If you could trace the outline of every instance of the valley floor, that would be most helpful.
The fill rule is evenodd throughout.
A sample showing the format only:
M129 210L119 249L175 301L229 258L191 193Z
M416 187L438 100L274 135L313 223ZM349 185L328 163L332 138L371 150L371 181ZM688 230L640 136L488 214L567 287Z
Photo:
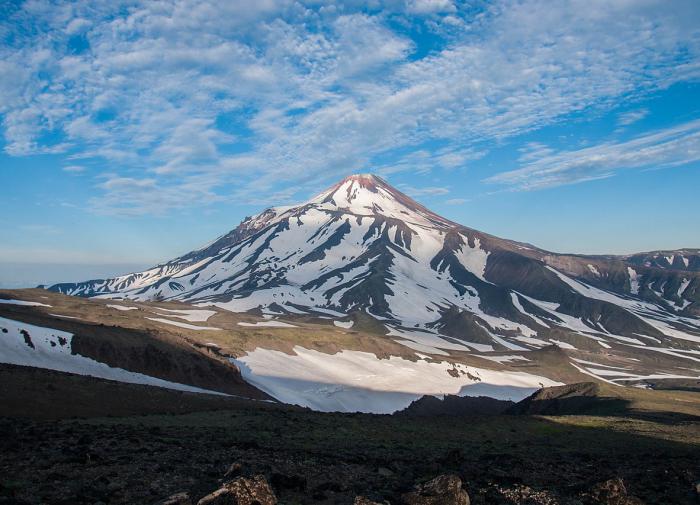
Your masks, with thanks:
M211 397L19 367L7 372L0 393L5 417L0 420L0 504L150 504L177 492L188 492L194 501L218 488L229 466L240 462L242 474L265 474L282 504L351 504L358 494L394 504L415 484L449 472L459 474L474 504L557 504L606 503L586 500L587 493L598 483L621 477L629 493L647 504L697 504L696 484L700 478L700 417L644 411L610 416L537 416L517 415L415 418L403 416L320 413L281 405ZM110 417L94 417L88 398L108 395L113 399ZM19 406L16 398L21 394L32 394L34 409ZM678 401L674 392L662 392L660 406ZM53 408L60 400L68 406L61 411ZM133 415L142 410L150 415Z

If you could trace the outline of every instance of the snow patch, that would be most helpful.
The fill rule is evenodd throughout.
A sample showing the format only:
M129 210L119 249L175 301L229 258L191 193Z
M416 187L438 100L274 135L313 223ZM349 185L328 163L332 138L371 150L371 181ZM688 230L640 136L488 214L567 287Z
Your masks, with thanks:
M287 323L281 321L271 320L266 321L259 321L254 323L244 322L238 322L237 324L241 326L248 327L275 327L294 328L298 326Z
M221 328L201 326L192 325L178 321L174 321L162 318L157 318L145 317L147 319L158 322L175 326L182 328L194 330L221 330Z
M56 314L50 313L49 315L56 317L62 318L75 319L79 319L78 317L65 315L60 314Z
M24 306L34 306L53 307L50 305L37 302L20 300L12 299L0 299L0 303L5 304L17 305Z
M531 361L524 356L516 355L503 355L499 356L487 355L478 355L480 358L500 363L506 363L514 361Z
M216 311L210 310L204 310L190 309L186 310L182 309L167 309L158 307L156 311L164 311L171 314L157 314L162 315L184 319L191 322L205 322L212 316L216 314Z
M631 267L627 267L630 283L630 290L632 294L639 294L639 284L638 275L636 271Z
M148 385L177 390L224 395L222 393L164 380L119 368L111 367L104 363L76 354L72 354L72 333L50 328L37 326L0 317L0 328L8 329L8 333L0 333L0 362L5 363L67 372L128 383Z
M106 306L113 309L121 311L139 310L139 307L133 306L127 306L111 304L107 304Z
M308 407L320 411L391 413L404 408L423 395L435 395L458 394L463 396L480 395L487 391L490 396L502 399L521 400L541 387L561 384L547 378L523 372L497 371L451 363L444 361L437 363L423 360L413 361L394 356L381 360L371 353L345 350L333 355L294 346L295 356L283 352L259 348L234 361L240 368L246 380L281 401Z

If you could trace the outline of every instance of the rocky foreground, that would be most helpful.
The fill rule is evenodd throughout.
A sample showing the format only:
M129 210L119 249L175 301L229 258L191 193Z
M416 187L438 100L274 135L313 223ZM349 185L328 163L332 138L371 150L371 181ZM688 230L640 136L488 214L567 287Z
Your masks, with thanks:
M672 419L638 419L633 415L625 417L500 415L484 416L384 416L360 414L324 414L278 406L265 409L243 404L216 411L138 416L55 420L0 419L0 504L236 504L243 505L298 504L397 505L508 504L512 505L657 504L695 504L698 500L700 431L696 418Z

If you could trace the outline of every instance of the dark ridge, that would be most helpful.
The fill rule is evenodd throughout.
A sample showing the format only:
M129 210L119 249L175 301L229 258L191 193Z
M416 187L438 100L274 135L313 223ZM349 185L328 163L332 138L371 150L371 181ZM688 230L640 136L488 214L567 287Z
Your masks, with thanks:
M475 397L465 396L447 395L442 399L430 395L426 395L411 403L408 407L392 415L396 416L419 417L446 416L462 417L482 415L495 415L502 414L515 405L513 401L501 400L483 396Z

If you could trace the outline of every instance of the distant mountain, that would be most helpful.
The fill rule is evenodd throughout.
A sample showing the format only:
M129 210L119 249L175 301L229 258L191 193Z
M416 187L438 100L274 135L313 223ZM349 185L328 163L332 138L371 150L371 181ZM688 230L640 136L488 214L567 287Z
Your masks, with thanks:
M496 237L444 219L374 175L352 175L301 205L270 208L243 221L238 227L204 247L145 271L114 278L50 286L50 290L70 295L143 300L171 300L214 305L233 311L253 311L265 314L301 314L336 319L336 325L369 324L414 349L451 351L532 350L555 344L563 348L603 350L615 345L662 350L685 357L698 352L700 333L700 249L664 251L622 256L592 256L552 253L527 244Z

